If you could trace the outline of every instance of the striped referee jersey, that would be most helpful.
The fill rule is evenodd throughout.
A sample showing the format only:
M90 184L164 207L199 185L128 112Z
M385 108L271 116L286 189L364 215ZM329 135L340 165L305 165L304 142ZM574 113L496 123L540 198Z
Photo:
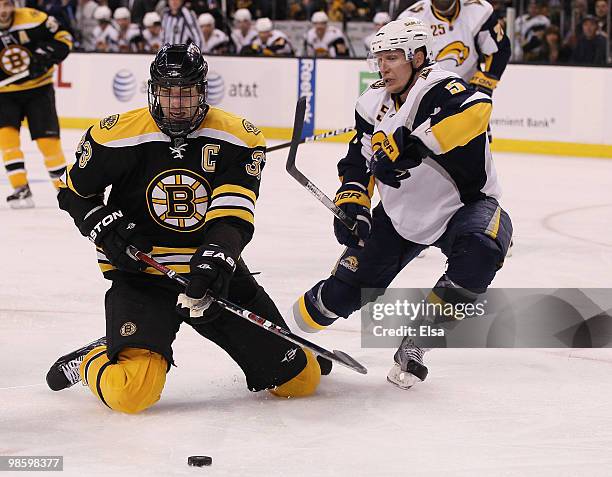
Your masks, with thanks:
M176 14L172 14L169 9L165 9L162 19L163 44L187 44L190 40L202 50L203 44L203 39L201 31L199 27L195 13L186 7L182 7Z

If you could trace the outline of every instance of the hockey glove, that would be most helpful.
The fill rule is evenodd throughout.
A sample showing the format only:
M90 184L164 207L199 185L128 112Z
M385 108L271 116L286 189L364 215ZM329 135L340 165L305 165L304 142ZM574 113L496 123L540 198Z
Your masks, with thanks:
M102 250L111 264L121 271L138 272L143 270L148 266L127 253L126 249L128 245L133 245L141 251L148 254L152 249L151 243L146 238L139 234L136 224L127 219L121 211L107 205L92 210L78 227L82 235L86 237Z
M492 96L494 90L497 86L499 79L494 75L488 73L477 71L473 76L470 81L470 85L474 90L482 92L486 94L490 97Z
M184 294L179 295L177 303L177 312L183 316L194 318L201 318L207 322L217 318L222 308L211 300L208 294L218 298L227 298L231 279L236 268L236 261L223 247L213 244L207 244L200 247L192 257L190 261L190 269L191 281Z
M422 160L427 154L426 148L415 138L409 135L409 131L403 127L399 127L392 136L388 137L382 133L376 133L372 139L375 151L368 165L371 173L382 183L395 188L400 188L400 181L407 179L411 175L409 169L416 167L421 164ZM378 141L376 141L376 135L384 136Z
M346 215L355 219L356 223L355 229L351 230L344 225L338 218L334 218L334 231L337 241L341 244L352 248L363 246L360 242L368 238L370 234L371 226L370 199L365 188L360 184L356 182L349 182L341 186L337 192L334 202Z

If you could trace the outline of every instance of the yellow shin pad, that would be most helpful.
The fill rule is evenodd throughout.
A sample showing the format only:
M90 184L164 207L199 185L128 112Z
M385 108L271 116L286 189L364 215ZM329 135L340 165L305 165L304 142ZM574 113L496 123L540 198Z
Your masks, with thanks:
M60 185L59 177L61 176L66 166L66 161L61 147L61 143L59 137L51 137L47 138L40 138L36 140L37 145L44 158L44 163L56 189L58 189Z
M287 382L273 389L269 390L269 392L279 397L304 397L313 394L316 390L320 381L321 375L320 367L316 358L309 350L303 349L307 359L306 367L296 376Z
M20 142L19 131L12 127L4 127L0 129L0 148L10 184L15 189L25 186L28 182L25 168L24 155L20 147Z
M119 354L116 363L111 363L108 359L105 345L94 349L87 354L80 367L80 374L94 395L110 408L114 410L131 414L140 412L153 405L159 400L166 380L167 362L160 354L145 349L133 348L124 348Z

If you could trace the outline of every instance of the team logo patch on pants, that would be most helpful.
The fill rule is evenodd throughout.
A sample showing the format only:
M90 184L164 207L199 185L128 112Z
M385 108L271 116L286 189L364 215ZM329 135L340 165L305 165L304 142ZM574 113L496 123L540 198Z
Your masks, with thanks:
M133 335L137 330L137 326L132 322L126 322L121 326L120 331L121 336L127 337Z
M354 256L348 256L340 261L340 265L344 267L353 272L356 272L359 266L359 264L358 259Z

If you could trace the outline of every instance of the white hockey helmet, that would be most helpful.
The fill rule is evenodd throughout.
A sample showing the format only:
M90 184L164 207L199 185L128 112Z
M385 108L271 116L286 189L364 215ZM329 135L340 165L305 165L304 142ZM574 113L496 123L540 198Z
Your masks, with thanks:
M391 19L390 15L386 12L377 12L373 18L373 23L377 25L384 25L388 24L391 20Z
M425 58L427 62L431 62L433 57L432 52L432 43L430 27L421 20L413 17L407 17L403 19L393 21L385 25L376 33L371 41L370 48L370 53L372 57L367 60L370 66L374 71L378 71L378 66L376 60L373 56L380 52L400 49L404 51L407 61L411 61L418 48L425 47L426 53Z
M143 21L143 25L147 28L149 28L153 26L157 23L161 24L161 19L158 13L154 11L153 12L149 12L144 15Z
M312 14L311 21L313 23L328 23L328 17L326 13L322 11L318 11Z
M215 20L213 16L209 13L202 13L198 18L198 22L199 26L208 25L212 25L214 28L215 24Z
M252 16L249 10L245 8L241 8L241 9L236 10L233 17L235 21L250 21L252 20Z
M130 10L128 8L124 7L120 7L115 10L113 17L116 20L125 19L130 20L131 18Z
M272 31L273 27L273 23L272 22L269 18L265 17L257 19L255 26L256 31L259 33Z
M111 9L107 6L99 6L95 9L94 14L94 19L98 21L103 21L110 22L112 14Z

